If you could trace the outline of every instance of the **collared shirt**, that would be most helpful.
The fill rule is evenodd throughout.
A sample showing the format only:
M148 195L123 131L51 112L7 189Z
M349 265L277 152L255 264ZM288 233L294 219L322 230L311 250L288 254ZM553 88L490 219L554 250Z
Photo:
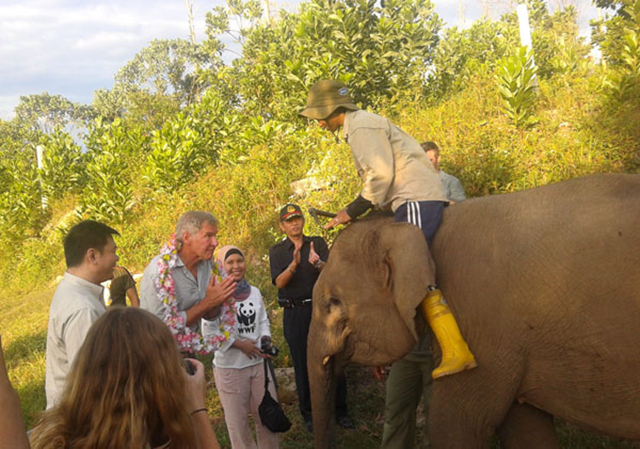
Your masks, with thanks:
M372 202L375 207L382 209L390 208L394 211L401 205L409 201L448 201L438 174L433 167L426 154L418 142L384 117L364 111L363 110L345 112L344 131L345 137L351 148L357 171L363 182L362 197Z
M445 190L445 193L448 199L457 203L466 200L464 189L459 179L447 173L440 169L439 175Z
M48 409L56 404L64 388L68 373L78 351L82 345L91 326L106 310L105 306L102 300L103 287L66 272L54 293L50 308L47 336L45 386Z
M177 308L181 316L186 320L186 311L196 305L205 297L207 287L211 277L212 265L211 260L202 260L197 263L197 278L188 270L179 256L177 256L176 263L171 272L174 282ZM164 319L164 308L157 295L156 282L159 277L158 264L161 255L155 256L146 268L145 268L141 282L140 306L159 317L160 319ZM197 329L197 324L191 327Z
M301 250L301 256L300 263L288 284L284 288L278 289L278 297L282 299L301 300L312 298L313 288L319 275L319 270L309 263L310 244L313 242L315 251L323 262L328 259L329 251L327 244L322 237L313 237L303 236L303 244ZM294 244L287 236L285 239L273 246L269 251L272 283L276 285L275 279L285 271L293 260Z

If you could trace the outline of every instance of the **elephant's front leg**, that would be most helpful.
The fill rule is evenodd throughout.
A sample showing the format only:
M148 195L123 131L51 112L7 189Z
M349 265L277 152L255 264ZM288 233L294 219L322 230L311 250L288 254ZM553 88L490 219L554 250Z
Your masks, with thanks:
M537 449L541 448L550 449L560 448L555 429L553 418L551 415L528 404L520 404L515 402L509 410L507 415L497 431L502 447L506 449L512 448L521 449Z
M429 416L429 433L432 449L488 449L493 435L511 407L516 389L516 383L499 379L499 372L490 372L489 365L482 364L477 369L460 373L434 381Z

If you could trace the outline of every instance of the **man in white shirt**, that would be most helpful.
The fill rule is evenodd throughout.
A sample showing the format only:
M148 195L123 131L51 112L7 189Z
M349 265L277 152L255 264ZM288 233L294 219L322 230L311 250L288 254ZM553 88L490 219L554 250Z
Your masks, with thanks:
M64 389L66 378L77 353L84 341L89 328L106 310L102 297L103 288L100 283L113 278L113 270L118 260L113 234L120 235L116 230L104 224L90 220L79 223L72 227L63 242L67 269L54 294L50 308L47 337L45 386L48 409L55 405Z

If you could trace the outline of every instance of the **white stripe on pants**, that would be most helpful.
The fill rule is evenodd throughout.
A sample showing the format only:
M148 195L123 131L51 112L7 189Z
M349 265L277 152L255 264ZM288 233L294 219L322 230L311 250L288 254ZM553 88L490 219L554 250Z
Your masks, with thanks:
M262 425L259 416L258 408L264 396L264 371L263 362L255 365L240 369L214 367L214 374L216 386L224 410L225 420L233 449L268 449L279 448L279 435L271 431ZM248 419L250 410L256 425L258 443L257 447L250 429ZM277 400L274 384L270 379L269 390L272 397Z
M420 206L418 202L408 202L407 207L407 214L408 222L416 226L422 230L422 223L420 210Z

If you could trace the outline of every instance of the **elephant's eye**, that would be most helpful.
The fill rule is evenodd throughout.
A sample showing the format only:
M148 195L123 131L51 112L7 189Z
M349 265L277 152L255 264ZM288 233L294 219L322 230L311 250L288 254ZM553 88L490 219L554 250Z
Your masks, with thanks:
M334 297L331 297L330 300L331 305L336 306L340 306L341 302L340 300Z

